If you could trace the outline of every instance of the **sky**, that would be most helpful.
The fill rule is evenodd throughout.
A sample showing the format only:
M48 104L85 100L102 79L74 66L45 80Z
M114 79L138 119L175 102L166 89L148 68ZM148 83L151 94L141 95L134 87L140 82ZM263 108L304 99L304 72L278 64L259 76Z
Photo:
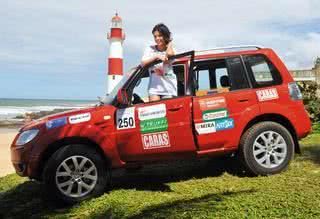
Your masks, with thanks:
M320 0L280 0L276 1L266 0L245 0L239 1L233 0L171 1L167 0L157 1L140 0L132 1L118 0L114 1L104 0L81 1L77 0L59 1L39 0L18 1L0 0L0 98L30 98L53 99L94 99L98 96L103 96L106 91L107 60L109 47L106 33L110 31L111 18L117 11L123 20L123 26L126 37L124 44L124 69L128 70L132 67L138 65L145 47L153 43L151 31L154 25L160 22L165 23L170 29L173 35L173 42L178 52L183 52L189 50L200 50L233 45L240 45L253 44L273 48L289 69L312 69L316 57L320 55Z

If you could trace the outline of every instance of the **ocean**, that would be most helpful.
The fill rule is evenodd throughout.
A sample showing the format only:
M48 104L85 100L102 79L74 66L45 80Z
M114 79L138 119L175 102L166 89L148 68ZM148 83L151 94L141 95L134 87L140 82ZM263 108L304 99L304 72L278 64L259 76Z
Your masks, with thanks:
M30 112L51 111L57 109L65 109L82 108L95 105L99 101L91 100L80 100L46 99L16 99L4 98L0 98L0 120L8 120L13 119L17 116L22 115L26 115L24 114Z

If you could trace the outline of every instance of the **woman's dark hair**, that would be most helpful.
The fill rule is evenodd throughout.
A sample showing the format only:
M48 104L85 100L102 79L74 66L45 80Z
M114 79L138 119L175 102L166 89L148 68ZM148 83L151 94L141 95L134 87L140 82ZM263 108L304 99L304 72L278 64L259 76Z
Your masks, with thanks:
M169 29L165 24L161 23L160 23L156 25L155 25L152 31L153 35L155 31L158 31L163 37L166 44L167 44L172 40L171 37L171 33Z

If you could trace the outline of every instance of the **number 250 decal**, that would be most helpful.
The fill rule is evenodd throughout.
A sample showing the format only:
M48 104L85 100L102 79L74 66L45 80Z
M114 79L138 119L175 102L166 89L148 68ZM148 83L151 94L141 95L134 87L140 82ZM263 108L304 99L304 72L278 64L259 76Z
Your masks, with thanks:
M126 129L135 128L135 120L134 107L129 107L131 108L121 109L117 110L117 129Z
M131 116L130 118L119 118L118 120L118 124L117 122L118 126L118 129L125 128L133 127L134 125L134 120Z

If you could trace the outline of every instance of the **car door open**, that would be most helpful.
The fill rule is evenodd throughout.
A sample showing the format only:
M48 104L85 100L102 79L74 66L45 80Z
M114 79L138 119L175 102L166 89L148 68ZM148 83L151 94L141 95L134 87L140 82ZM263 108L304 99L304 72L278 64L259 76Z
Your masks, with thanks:
M138 84L143 87L147 87L142 83L146 83L149 75L148 70L149 66L144 67L134 80L125 88L128 95L130 104L125 108L117 110L117 121L126 120L127 128L118 128L117 141L120 146L119 151L121 158L125 161L154 160L166 158L175 158L180 154L185 155L196 151L192 128L192 112L191 107L192 95L187 95L190 91L189 84L189 67L192 66L194 52L193 51L174 56L173 58L179 65L180 72L174 72L179 75L183 71L184 78L179 81L185 86L179 96L168 99L163 99L159 101L148 102L148 96L141 96L140 89L135 86ZM128 113L132 116L127 118Z

